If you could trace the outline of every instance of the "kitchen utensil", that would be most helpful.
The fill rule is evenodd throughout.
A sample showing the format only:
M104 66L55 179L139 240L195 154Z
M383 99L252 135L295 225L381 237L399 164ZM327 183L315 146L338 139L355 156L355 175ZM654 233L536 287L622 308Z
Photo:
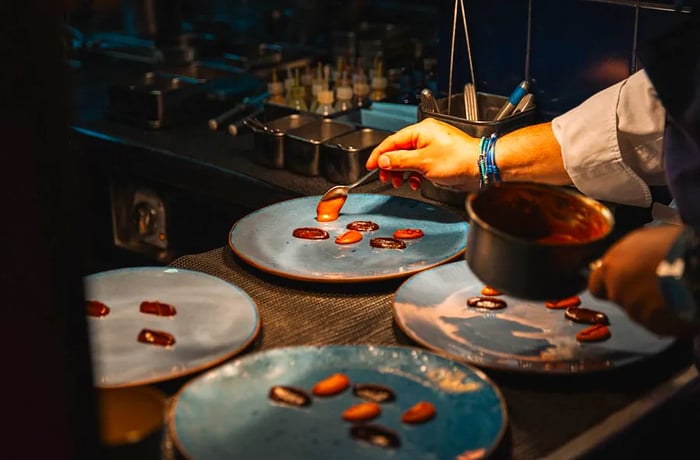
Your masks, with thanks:
M392 133L388 131L379 130L368 128L362 128L336 137L321 145L322 161L322 173L327 180L339 184L348 184L358 181L366 171L365 164L372 150L387 137Z
M319 201L325 201L337 198L343 197L347 197L348 193L351 189L356 187L363 183L373 176L379 170L375 168L354 182L348 185L337 185L332 187L324 193Z
M319 119L319 117L311 114L290 114L266 122L262 122L256 119L251 119L244 123L253 131L256 154L254 157L254 161L262 165L278 169L284 168L285 162L286 150L285 139L286 133L300 127Z
M298 174L309 176L319 176L321 172L321 145L332 138L352 131L356 129L355 125L340 122L327 118L319 119L287 132L285 143L285 157L284 162L285 168Z
M421 104L425 112L439 113L439 108L431 90L425 87L420 93L420 98Z
M609 245L614 223L612 212L604 205L572 189L528 182L504 182L470 195L466 200L466 208L470 223L465 257L470 268L482 282L503 292L523 299L540 300L561 299L583 291L587 284L587 271L590 263L598 259Z

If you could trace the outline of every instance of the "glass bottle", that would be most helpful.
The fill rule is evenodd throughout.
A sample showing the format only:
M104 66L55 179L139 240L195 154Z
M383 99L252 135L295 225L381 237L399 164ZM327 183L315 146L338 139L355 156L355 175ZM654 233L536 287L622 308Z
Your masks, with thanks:
M284 95L284 86L283 82L278 81L277 73L276 70L273 70L272 77L272 81L267 84L267 87L269 95L268 102L271 103L281 105L286 105L287 101Z
M335 111L338 112L351 110L354 106L353 105L353 88L346 84L336 87L336 96Z
M335 109L333 104L334 100L334 95L332 90L320 90L317 95L317 106L315 112L324 116L327 116L335 112Z

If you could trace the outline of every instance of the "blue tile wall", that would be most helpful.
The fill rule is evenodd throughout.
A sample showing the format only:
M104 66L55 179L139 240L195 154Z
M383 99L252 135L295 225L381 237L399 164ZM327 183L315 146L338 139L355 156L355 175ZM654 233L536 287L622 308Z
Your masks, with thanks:
M638 63L632 56L637 45L672 27L685 16L687 9L675 9L678 0L641 3L635 36L636 1L554 0L531 0L532 21L530 45L529 75L541 119L549 119L577 105L596 92L628 76ZM525 76L529 0L465 0L477 90L507 96ZM438 61L440 89L446 93L448 88L454 1L441 0L438 30ZM458 16L452 88L453 92L461 92L464 83L471 81L461 18Z

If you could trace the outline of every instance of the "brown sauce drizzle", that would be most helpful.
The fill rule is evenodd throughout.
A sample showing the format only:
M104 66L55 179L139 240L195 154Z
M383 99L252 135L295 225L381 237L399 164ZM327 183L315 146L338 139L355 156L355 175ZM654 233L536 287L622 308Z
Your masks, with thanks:
M311 403L311 398L304 390L296 387L277 385L270 388L269 393L269 398L272 400L283 404L300 407L307 406Z
M138 336L138 341L144 343L162 346L167 347L174 345L176 341L173 335L167 332L148 329L142 329Z
M365 232L375 231L379 229L379 225L377 223L370 221L354 221L347 224L346 228L350 230L354 230L358 231Z
M319 228L313 227L301 227L293 230L292 235L297 238L306 239L316 240L321 239L329 239L329 234L324 230Z
M565 317L577 323L598 324L609 325L610 323L608 317L604 313L586 308L574 307L570 307L565 310Z
M104 317L110 313L110 308L105 304L101 302L94 300L86 301L86 311L89 316L96 317Z
M504 300L497 298L493 297L479 296L475 296L467 299L467 306L475 308L480 308L493 310L497 309L501 309L506 308L507 304Z
M173 316L177 313L175 307L169 304L156 301L142 301L140 305L140 313L151 314L158 316Z
M353 438L359 440L364 441L376 446L388 448L396 448L400 446L401 442L398 434L391 430L382 426L374 424L359 424L351 427L350 429L350 433Z
M370 240L370 245L375 248L392 249L405 249L406 245L404 241L393 238L387 237L377 237Z

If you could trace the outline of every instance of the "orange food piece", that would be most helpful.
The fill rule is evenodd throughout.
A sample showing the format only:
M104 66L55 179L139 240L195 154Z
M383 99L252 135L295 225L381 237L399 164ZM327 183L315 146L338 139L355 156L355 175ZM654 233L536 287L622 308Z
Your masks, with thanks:
M608 327L602 324L595 324L579 331L576 335L576 339L581 342L594 342L606 340L611 337L611 333Z
M423 237L425 235L421 229L413 228L401 228L394 231L393 237L397 239L415 239Z
M484 286L481 291L481 294L485 296L496 296L501 295L501 292L492 287L488 286Z
M335 238L335 242L338 244L350 244L358 242L362 240L363 236L361 232L354 230L349 230Z
M403 413L400 420L405 423L422 423L434 417L436 413L436 408L432 403L425 401L420 401Z
M326 222L335 221L339 217L340 211L345 202L347 197L342 196L340 197L334 198L327 200L323 200L319 201L316 211L316 220L320 222Z
M581 299L577 296L572 296L567 298L556 300L551 300L546 302L545 305L547 308L554 309L565 309L571 307L578 307L581 303Z
M381 414L381 408L379 404L375 402L361 402L346 409L342 414L342 418L347 421L361 421L375 418Z
M88 300L90 301L86 301L86 311L89 316L98 317L103 317L109 314L110 308L105 304L101 302L93 300Z
M337 394L343 391L349 387L350 381L348 377L341 373L336 373L316 383L312 389L312 393L317 396L328 396Z

